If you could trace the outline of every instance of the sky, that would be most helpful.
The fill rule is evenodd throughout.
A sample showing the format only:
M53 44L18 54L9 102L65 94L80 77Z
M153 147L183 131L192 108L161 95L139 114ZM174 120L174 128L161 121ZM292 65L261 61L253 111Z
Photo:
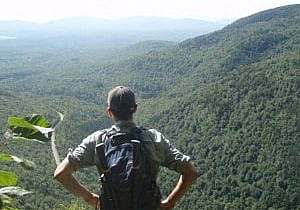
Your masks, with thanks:
M0 20L19 20L43 23L53 20L77 16L85 16L96 17L104 19L117 19L135 16L154 16L178 18L190 18L208 20L237 19L253 14L257 12L285 5L294 4L300 4L300 0L0 0Z

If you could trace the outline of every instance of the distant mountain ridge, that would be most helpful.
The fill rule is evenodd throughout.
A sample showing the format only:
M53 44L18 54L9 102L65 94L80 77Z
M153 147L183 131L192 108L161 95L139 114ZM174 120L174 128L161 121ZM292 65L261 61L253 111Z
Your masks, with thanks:
M299 8L300 4L292 4L294 5L289 5L275 8L270 10L266 10L247 17L243 18L240 19L231 24L230 27L244 27L249 24L254 24L260 22L266 22L272 20L272 21L277 20L277 21L286 19L292 17L300 19L299 18Z
M277 8L260 12L256 14L240 19L224 27L223 29L210 34L201 35L184 41L179 44L182 47L186 46L190 48L194 47L199 48L207 47L220 43L226 39L226 41L237 39L242 40L245 36L238 36L234 35L233 31L237 31L240 35L244 35L241 33L241 29L246 28L244 29L250 28L253 24L253 30L258 30L254 27L262 28L259 30L263 30L263 24L269 22L271 23L270 28L274 25L284 24L280 22L288 21L292 23L292 21L300 23L299 11L300 3L295 5L290 5ZM247 33L244 34L247 35Z
M20 21L0 21L0 35L7 36L15 36L21 38L39 37L40 36L45 37L62 36L73 36L71 35L80 36L91 36L95 35L100 36L104 36L104 33L111 37L117 36L113 33L123 33L124 37L129 36L133 36L150 37L146 39L156 39L174 41L182 40L186 38L210 32L224 27L228 22L221 21L217 22L206 21L193 19L176 19L160 17L133 17L116 20L109 20L90 17L74 17L57 20L42 24Z

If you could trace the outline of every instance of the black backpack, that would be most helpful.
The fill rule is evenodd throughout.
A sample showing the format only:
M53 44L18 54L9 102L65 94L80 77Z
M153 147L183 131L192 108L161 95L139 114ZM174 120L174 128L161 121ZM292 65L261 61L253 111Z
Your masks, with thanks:
M144 146L142 134L144 129L139 127L135 127L129 132L118 132L114 130L111 130L106 133L102 142L96 145L96 153L99 161L98 168L100 173L101 179L100 202L101 210L155 210L159 208L161 196L159 189L156 183L156 175L151 171L153 171Z

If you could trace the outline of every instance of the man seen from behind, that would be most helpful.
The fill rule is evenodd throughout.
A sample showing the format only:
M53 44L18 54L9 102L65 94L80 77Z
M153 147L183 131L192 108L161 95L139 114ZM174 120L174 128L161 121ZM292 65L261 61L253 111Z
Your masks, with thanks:
M74 194L82 198L95 209L114 210L156 210L160 209L165 210L171 210L179 200L195 181L197 177L196 169L191 161L190 157L177 150L164 135L154 129L146 129L139 127L134 123L133 116L137 110L137 106L134 93L130 88L123 86L117 86L110 91L108 95L108 101L107 114L112 120L113 124L110 128L97 131L85 138L79 146L68 155L56 169L53 176L68 190ZM103 180L100 196L92 192L72 176L74 172L82 168L96 166ZM179 173L180 177L176 185L166 198L161 197L156 181L159 169L162 166ZM104 151L102 156L96 148L100 148ZM125 194L121 192L124 187L129 190ZM133 146L135 143L138 147ZM138 149L138 153L134 152Z

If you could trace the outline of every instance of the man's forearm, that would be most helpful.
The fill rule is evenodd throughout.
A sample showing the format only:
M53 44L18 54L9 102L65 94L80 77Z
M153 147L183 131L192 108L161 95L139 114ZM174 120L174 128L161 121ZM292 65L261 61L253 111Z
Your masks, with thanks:
M84 186L77 181L74 177L73 175L68 175L70 176L65 176L57 177L57 179L64 187L75 195L80 197L87 201L92 197L92 193Z
M183 175L181 175L178 181L176 186L175 187L172 191L167 198L168 201L174 205L179 200L190 187L196 179L196 177L191 179L191 177L188 177L188 178Z
M92 197L92 193L85 187L76 180L72 174L76 169L75 168L68 160L68 158L66 158L61 162L63 163L59 164L54 173L54 178L60 182L64 187L75 195L82 197L85 201L87 201Z
M191 186L196 180L198 176L197 170L196 169L193 164L194 163L189 163L180 177L175 187L172 191L168 196L166 200L167 204L168 202L170 206L174 206L176 202L180 200L180 199Z

